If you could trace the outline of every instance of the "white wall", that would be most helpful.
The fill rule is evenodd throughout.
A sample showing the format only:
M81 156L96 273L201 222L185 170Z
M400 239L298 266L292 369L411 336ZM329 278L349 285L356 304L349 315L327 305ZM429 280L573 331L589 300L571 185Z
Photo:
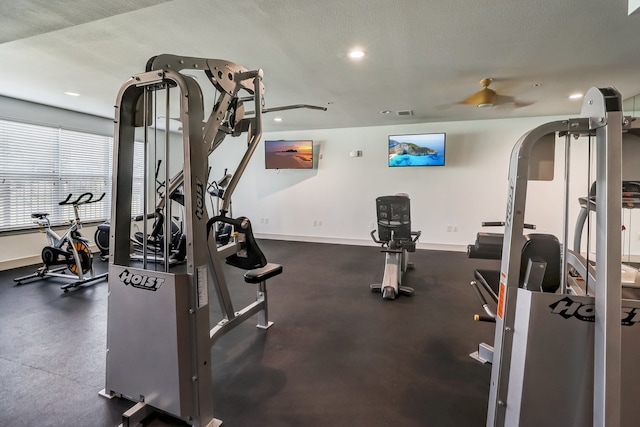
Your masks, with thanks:
M91 132L98 134L112 136L114 132L114 124L112 118L104 118L29 102L12 98L0 96L0 119L15 120L34 124L61 127L72 130Z
M312 170L265 170L263 142L258 147L233 196L233 216L249 216L258 237L309 241L372 245L369 235L375 223L375 197L403 192L411 196L413 229L423 231L419 247L463 251L481 228L481 221L500 221L504 219L509 159L513 146L524 133L541 124L567 117L541 117L534 118L489 120L355 128L266 133L262 139L313 139L317 167ZM387 135L418 132L447 132L446 166L440 167L388 168L387 163ZM563 213L562 205L564 148L562 143L556 147L556 176L554 182L531 182L525 221L538 225L538 231L562 235ZM22 119L27 116L38 122L97 132L113 131L113 121L22 102L0 97L0 117ZM0 270L37 261L45 239L41 233L0 236ZM569 227L569 242L573 242L573 228L579 207L576 199L588 192L586 143L578 141L572 157ZM246 137L227 138L211 157L212 175L215 179L222 175L224 168L235 169L246 148ZM640 238L629 236L635 252L640 254ZM363 157L350 158L349 151L362 150ZM172 147L174 155L181 156L180 143ZM86 229L84 234L92 239L94 229Z
M509 158L512 148L525 131L558 118L535 118L473 121L273 133L264 134L263 139L314 139L317 170L265 170L264 165L264 151L261 144L249 165L233 197L233 216L245 215L250 218L258 235L264 237L339 243L372 244L369 234L375 221L375 197L403 192L411 196L413 230L422 230L421 247L462 250L474 240L482 221L499 221L504 220ZM446 167L391 168L387 166L387 136L391 134L414 133L421 132L447 132ZM562 230L562 147L558 147L555 182L535 182L530 184L530 201L527 208L526 222L537 224L539 231L560 235ZM212 157L214 176L221 174L224 167L235 168L245 149L243 141L226 140ZM354 150L362 150L363 157L350 158L348 154ZM578 208L571 211L570 223L572 228ZM447 231L450 227L457 227L457 232Z

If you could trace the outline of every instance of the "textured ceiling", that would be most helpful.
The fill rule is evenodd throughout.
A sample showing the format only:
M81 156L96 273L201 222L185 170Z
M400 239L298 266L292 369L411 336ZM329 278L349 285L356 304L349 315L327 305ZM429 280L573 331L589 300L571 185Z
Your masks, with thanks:
M552 115L576 116L581 110L581 102L568 100L568 94L595 86L615 86L627 98L640 92L640 15L627 16L627 0L486 0L482 1L454 0L172 0L114 0L99 2L92 0L17 0L0 2L0 94L106 117L113 117L113 105L120 86L131 75L143 71L148 57L163 53L230 60L251 69L263 68L267 107L303 103L327 106L329 111L294 110L279 113L284 122L274 124L268 116L264 128L268 131ZM517 105L483 109L457 103L480 88L478 81L486 76L496 79L491 87L499 93L516 97ZM354 45L366 49L367 57L354 63L345 56ZM412 109L414 116L398 116L392 112ZM65 96L64 91L81 93L80 97ZM392 114L382 115L380 110L391 110Z

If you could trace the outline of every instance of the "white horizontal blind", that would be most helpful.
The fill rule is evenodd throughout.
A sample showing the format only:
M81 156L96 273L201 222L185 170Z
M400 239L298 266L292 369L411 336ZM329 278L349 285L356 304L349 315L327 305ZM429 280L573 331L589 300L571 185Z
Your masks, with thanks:
M144 185L144 142L135 141L134 146L133 175L131 209L132 215L137 215L143 213ZM111 154L110 159L110 172L112 169L113 157ZM110 182L109 190L111 191L111 180ZM113 150L110 151L112 154Z
M110 161L113 150L112 138L100 135L94 135L82 132L60 129L60 137L59 150L60 164L58 180L58 200L63 200L71 193L73 201L80 195L88 192L92 194L95 201L105 192L105 198L101 201L96 203L81 205L79 209L80 216L83 221L92 221L105 219L111 215L109 210L111 195L110 174L111 176ZM61 206L62 219L71 219L74 215L72 205Z
M58 129L34 125L4 121L0 120L0 229L17 228L31 224L30 214L37 211L55 214L52 209L54 202L59 198L55 184L59 172L58 141Z
M111 177L113 162L113 138L106 136L36 125L0 120L0 231L33 227L31 213L38 212L48 213L52 224L67 223L74 215L72 207L57 204L71 194L74 199L86 192L93 192L95 200L105 193L104 199L100 202L80 206L80 218L86 222L109 218L111 210ZM143 177L143 143L135 143L133 211L140 211Z

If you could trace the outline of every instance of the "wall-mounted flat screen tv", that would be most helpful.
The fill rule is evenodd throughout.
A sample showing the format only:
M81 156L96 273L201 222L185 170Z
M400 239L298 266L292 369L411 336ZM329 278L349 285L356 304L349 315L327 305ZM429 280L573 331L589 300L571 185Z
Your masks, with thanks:
M424 134L389 135L388 140L388 152L389 156L388 165L392 167L417 166L444 166L445 162L445 151L446 133L426 133Z
M313 169L313 140L265 140L265 165L266 169Z

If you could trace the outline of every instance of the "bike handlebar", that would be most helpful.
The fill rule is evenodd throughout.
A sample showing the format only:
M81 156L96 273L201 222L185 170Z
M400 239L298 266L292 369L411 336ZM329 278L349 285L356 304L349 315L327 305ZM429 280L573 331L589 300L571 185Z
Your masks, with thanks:
M59 205L72 205L76 206L86 204L95 203L101 201L105 197L106 193L102 193L102 195L97 199L93 201L94 194L90 192L84 192L73 201L70 201L73 196L73 193L69 193L65 200L59 202Z
M499 221L495 222L482 222L482 226L484 227L491 226L505 226L505 222L503 221ZM527 229L530 229L535 230L537 226L533 224L529 224L525 223L523 227Z

